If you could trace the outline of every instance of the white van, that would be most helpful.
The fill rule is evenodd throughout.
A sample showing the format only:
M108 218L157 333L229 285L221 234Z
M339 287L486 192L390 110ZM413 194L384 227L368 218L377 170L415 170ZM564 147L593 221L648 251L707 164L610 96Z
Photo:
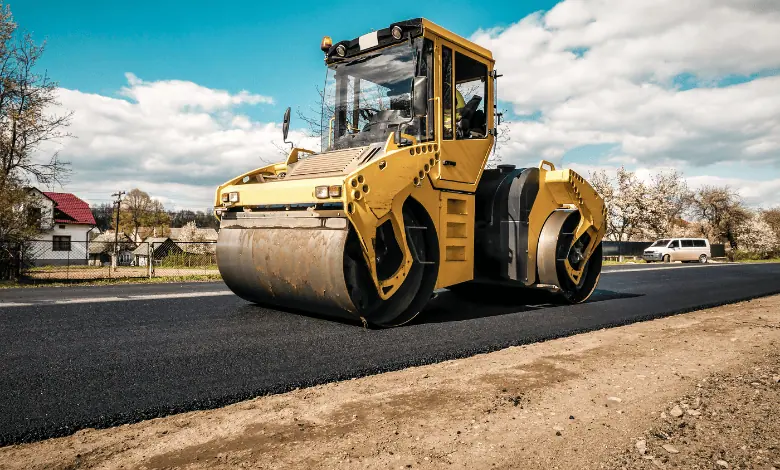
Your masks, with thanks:
M704 239L684 238L671 238L667 239L662 239L655 242L643 252L643 259L647 262L671 262L675 261L707 263L711 255L710 245L708 240Z

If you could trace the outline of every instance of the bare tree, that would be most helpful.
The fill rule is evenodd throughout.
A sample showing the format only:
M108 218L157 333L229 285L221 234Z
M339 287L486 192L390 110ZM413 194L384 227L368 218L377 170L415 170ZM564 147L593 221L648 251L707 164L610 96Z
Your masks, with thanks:
M106 203L91 206L91 211L96 222L97 228L102 232L108 230L112 225L112 223L115 218L114 204Z
M776 207L761 211L761 215L764 220L768 225L775 235L778 240L780 240L780 207Z
M32 216L33 213L27 210L29 198L29 192L20 184L13 182L5 187L0 193L0 242L17 242L27 240L39 233L40 229L40 220L36 217Z
M197 254L203 254L207 252L207 248L205 242L206 240L204 235L200 229L199 229L194 221L191 221L183 226L180 232L179 241L186 242L186 251Z
M748 219L740 231L739 235L739 244L740 248L745 250L753 256L760 258L768 258L780 252L780 238L765 218L765 214L760 211L750 211Z
M607 238L617 241L629 241L641 233L645 225L648 212L649 192L647 185L637 178L636 174L622 167L618 169L615 179L608 176L604 170L591 173L590 182L593 187L604 199L607 210Z
M37 45L29 34L18 34L10 9L0 3L0 192L6 190L8 185L14 182L22 182L31 178L42 184L60 183L69 171L68 163L60 160L56 152L47 160L38 160L36 154L43 144L57 141L69 135L64 130L69 124L72 113L54 114L51 109L59 105L57 98L57 85L45 74L35 72L36 66L44 51L44 44Z
M704 186L694 193L692 209L694 216L706 224L710 239L728 242L733 251L739 247L739 239L751 217L751 213L745 206L737 192L728 186L717 187L713 186Z
M325 99L325 89L316 85L316 90L320 99L303 109L299 107L296 110L297 117L305 123L308 136L318 138L322 142L323 137L327 131L326 131L330 117L335 115L335 107L333 101Z
M139 236L139 228L146 227L160 228L160 235L170 222L170 218L165 211L161 202L150 197L148 193L136 188L128 192L122 203L120 217L120 228L132 236Z
M692 202L692 195L681 173L675 171L658 173L652 176L650 182L647 186L648 191L646 205L646 210L643 224L647 234L653 238L662 238L672 235L676 227L681 224L683 214L688 210Z

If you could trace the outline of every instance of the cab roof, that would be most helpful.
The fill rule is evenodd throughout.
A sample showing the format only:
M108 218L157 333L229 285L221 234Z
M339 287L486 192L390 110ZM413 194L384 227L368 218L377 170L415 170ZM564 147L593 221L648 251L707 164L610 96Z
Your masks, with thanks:
M417 18L393 23L382 29L370 32L358 38L333 43L326 53L326 63L336 63L359 55L365 52L382 48L407 41L411 38L422 36L427 31L434 34L475 54L492 63L494 62L492 54L489 50L442 27L424 18ZM402 30L401 38L397 39L392 36L392 29L397 26ZM336 54L340 46L344 48L343 55Z
M493 57L491 51L440 26L424 18L420 18L424 29L430 31L446 40L457 44L469 50L474 53L483 57L493 62Z

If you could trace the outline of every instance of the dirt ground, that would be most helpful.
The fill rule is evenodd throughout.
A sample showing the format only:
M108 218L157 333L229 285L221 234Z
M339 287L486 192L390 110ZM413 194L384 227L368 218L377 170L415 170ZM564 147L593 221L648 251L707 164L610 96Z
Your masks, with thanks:
M105 430L84 430L68 437L0 449L0 468L334 468L357 469L390 468L544 468L698 468L702 469L743 468L780 469L780 295L752 301L480 355L468 358L259 398L215 410L188 413Z

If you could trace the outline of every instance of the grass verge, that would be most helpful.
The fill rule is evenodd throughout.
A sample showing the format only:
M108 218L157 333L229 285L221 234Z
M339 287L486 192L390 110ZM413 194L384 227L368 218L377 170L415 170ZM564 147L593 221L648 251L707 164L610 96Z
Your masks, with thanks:
M122 284L152 284L167 283L190 282L208 282L221 281L221 275L217 274L210 274L206 275L166 276L150 278L129 278L107 279L74 280L68 281L48 281L44 280L26 281L0 281L0 289L7 288L24 288L47 287L86 286L98 286Z

